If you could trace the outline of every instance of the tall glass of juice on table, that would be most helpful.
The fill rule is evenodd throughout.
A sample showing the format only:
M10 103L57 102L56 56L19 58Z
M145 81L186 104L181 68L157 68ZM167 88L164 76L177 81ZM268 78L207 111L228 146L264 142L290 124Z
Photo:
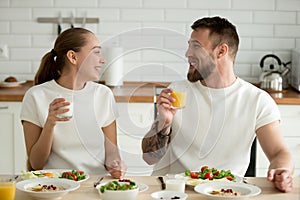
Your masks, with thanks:
M14 200L15 198L15 192L16 188L15 184L15 180L10 178L0 178L0 199L3 200Z
M187 86L183 84L178 83L174 83L169 87L173 89L173 93L172 91L170 94L175 100L175 102L172 102L172 108L176 109L180 109L185 107L186 106Z

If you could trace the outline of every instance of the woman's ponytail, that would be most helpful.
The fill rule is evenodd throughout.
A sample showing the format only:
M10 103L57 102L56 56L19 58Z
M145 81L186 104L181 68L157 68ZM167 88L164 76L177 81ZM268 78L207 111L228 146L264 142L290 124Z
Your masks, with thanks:
M57 66L56 61L57 56L54 49L52 49L51 52L46 53L43 57L39 68L35 76L34 81L34 85L42 84L42 83L55 79L55 80L59 78L60 74L59 70Z

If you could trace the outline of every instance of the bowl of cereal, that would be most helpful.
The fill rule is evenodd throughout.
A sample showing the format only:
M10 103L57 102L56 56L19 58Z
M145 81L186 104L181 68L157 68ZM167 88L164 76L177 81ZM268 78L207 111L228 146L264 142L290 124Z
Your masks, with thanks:
M81 186L80 185L79 183L71 180L66 179L54 178L48 179L50 178L41 178L37 179L33 179L25 180L21 181L16 184L16 188L21 191L25 192L29 196L30 196L35 199L59 199L61 198L69 192L77 189Z
M133 181L128 179L123 179L121 180L114 180L103 183L97 186L96 188L98 191L101 199L104 200L121 200L119 199L126 200L135 200L139 192L139 188L136 182Z

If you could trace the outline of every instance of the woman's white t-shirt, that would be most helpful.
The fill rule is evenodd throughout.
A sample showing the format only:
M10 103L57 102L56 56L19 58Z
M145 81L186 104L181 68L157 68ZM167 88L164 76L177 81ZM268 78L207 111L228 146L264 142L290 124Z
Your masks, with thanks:
M114 97L112 91L106 86L92 82L87 82L84 88L80 90L72 90L64 88L57 84L55 79L33 87L28 90L25 95L22 103L21 120L30 122L42 128L44 127L47 118L49 105L57 97L73 98L73 117L68 122L58 122L54 129L54 136L52 146L51 153L44 169L51 169L55 168L68 169L78 169L83 170L87 173L92 174L97 174L106 173L104 166L105 155L104 140L105 138L101 128L109 125L115 120L118 114Z
M230 170L237 175L244 176L250 161L250 152L252 143L255 137L255 131L259 128L267 124L280 119L280 115L278 107L268 93L239 78L231 86L221 89L214 89L203 86L200 82L192 83L183 80L181 83L187 85L187 103L185 108L177 111L173 119L171 141L166 154L155 166L153 174L179 173L183 172L187 169L196 170L200 170L200 167L206 165L220 169ZM168 87L172 87L172 84Z

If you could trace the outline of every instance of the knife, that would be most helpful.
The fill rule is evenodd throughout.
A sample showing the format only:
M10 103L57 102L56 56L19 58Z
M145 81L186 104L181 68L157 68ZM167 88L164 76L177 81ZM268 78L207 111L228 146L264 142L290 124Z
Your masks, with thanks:
M61 13L59 13L58 20L58 28L57 32L58 30L58 35L60 35L62 29L61 26L62 20Z
M82 27L84 28L86 24L86 17L87 13L85 11L84 14L82 21Z
M71 12L71 19L70 20L71 24L71 28L74 28L75 21L73 12Z
M163 191L164 190L166 189L166 185L164 181L163 177L159 176L158 178L161 183L161 187Z

